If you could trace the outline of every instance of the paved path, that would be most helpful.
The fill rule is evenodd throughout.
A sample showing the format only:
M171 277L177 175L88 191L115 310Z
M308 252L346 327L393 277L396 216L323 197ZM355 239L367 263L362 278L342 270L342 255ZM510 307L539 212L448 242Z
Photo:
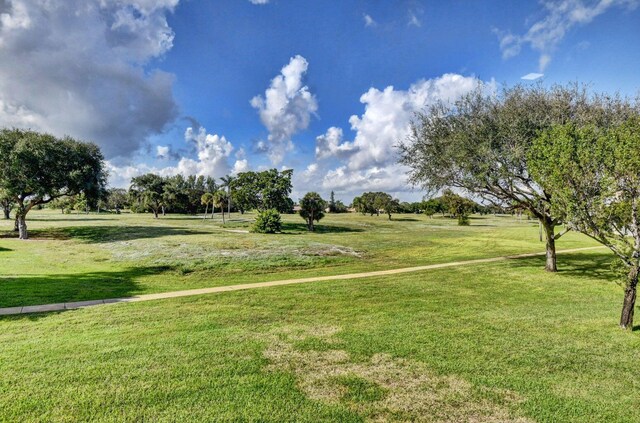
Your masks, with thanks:
M451 267L487 263L529 257L544 256L545 252L540 252L472 260L451 262L419 266L367 272L283 280L233 285L150 294L145 294L136 296L110 299L51 304L0 308L0 315L10 315L68 310L106 304L137 302L191 296L241 290L315 282L338 280L347 280L370 277L391 275ZM557 253L569 253L603 248L602 246L571 249L557 251Z

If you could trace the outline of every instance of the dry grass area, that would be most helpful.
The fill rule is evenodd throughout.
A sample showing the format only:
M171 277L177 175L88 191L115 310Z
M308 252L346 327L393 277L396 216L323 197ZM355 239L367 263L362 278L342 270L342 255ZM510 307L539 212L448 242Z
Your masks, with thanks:
M341 342L336 336L341 330L337 327L328 326L312 327L290 327L274 332L263 355L270 361L267 370L295 373L298 386L310 399L324 402L330 405L345 404L351 409L373 422L395 421L400 422L434 422L443 423L466 422L508 422L527 423L528 419L513 416L506 406L522 400L515 394L506 390L489 389L479 392L469 383L460 377L436 374L423 363L412 360L393 357L385 353L378 353L364 361L353 361L349 353L339 347Z

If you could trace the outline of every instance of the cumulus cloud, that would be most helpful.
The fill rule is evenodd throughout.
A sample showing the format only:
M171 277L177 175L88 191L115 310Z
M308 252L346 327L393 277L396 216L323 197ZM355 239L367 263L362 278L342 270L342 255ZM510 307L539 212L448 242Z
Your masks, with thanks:
M169 157L170 155L170 147L168 146L157 146L156 149L156 157L158 158L165 159Z
M303 77L307 71L308 63L304 57L298 55L290 59L289 63L283 67L280 74L273 78L263 97L259 95L254 97L249 103L258 110L261 121L269 132L268 145L264 143L260 144L260 149L266 149L271 162L275 165L279 165L287 152L293 149L292 136L307 128L311 117L317 110L317 102L315 97L303 83Z
M494 33L498 36L503 58L507 59L519 54L523 45L528 45L533 49L540 52L539 65L539 71L543 73L551 60L551 54L569 30L576 26L585 25L591 22L597 17L603 14L613 7L623 7L631 9L635 8L640 4L640 0L599 0L587 3L582 0L558 0L543 2L545 14L543 18L533 23L525 34L518 35L494 29Z
M316 162L313 167L308 167L306 173L313 171L315 176L321 167L325 170L321 186L326 190L352 192L374 189L393 191L405 191L409 188L406 182L406 169L397 164L396 145L408 135L410 123L414 114L439 101L451 102L460 96L476 88L481 83L478 79L455 74L445 74L440 77L427 80L421 80L411 85L408 90L396 90L392 85L382 90L371 88L361 96L360 102L364 104L364 113L360 116L354 115L348 120L356 137L351 141L344 140L342 129L333 127L328 129L326 133L316 138ZM492 88L494 83L490 82L487 87ZM336 161L341 164L335 168Z
M144 68L149 61L162 55L172 48L174 36L165 16L173 11L179 0L57 0L1 0L0 5L0 126L26 127L61 135L67 134L78 138L98 142L107 157L124 156L137 150L148 136L162 132L167 124L175 119L177 107L172 94L173 75L157 70Z
M235 155L236 160L231 165L234 146L223 136L207 133L206 129L200 126L196 130L192 127L187 128L184 135L186 143L194 146L197 158L181 157L175 166L158 167L143 163L136 165L118 166L112 162L107 162L107 168L110 174L110 185L118 187L127 186L132 177L147 173L154 173L164 176L169 176L180 174L185 176L194 175L210 176L216 178L249 170L249 164L241 148ZM171 154L169 147L157 146L158 157Z

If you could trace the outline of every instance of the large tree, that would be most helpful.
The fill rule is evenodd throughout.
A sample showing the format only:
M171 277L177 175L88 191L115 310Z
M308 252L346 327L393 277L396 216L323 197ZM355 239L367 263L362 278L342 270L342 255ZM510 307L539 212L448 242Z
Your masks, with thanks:
M156 219L164 207L167 200L165 189L166 185L166 180L158 175L150 173L132 178L129 193L133 200L138 202L143 208L151 210Z
M618 258L621 266L626 269L625 291L620 323L621 328L632 328L637 285L640 271L640 109L638 115L628 118L624 123L608 128L571 123L553 127L540 135L529 154L532 173L545 189L554 192L553 207L565 215L571 226L608 247Z
M60 197L84 194L87 199L96 200L102 196L106 182L106 174L103 156L100 150L95 144L79 142L69 137L60 138L28 130L10 129L1 129L0 134L0 187L6 196L15 201L16 217L20 239L28 239L26 219L28 212L36 206L48 203Z
M280 172L276 169L272 169L260 172L245 172L239 173L235 179L230 182L232 199L235 205L242 212L246 210L255 209L262 211L270 209L275 209L282 213L290 212L293 204L289 196L292 189L292 170L287 170Z
M557 232L556 228L563 223L563 215L554 211L552 192L545 190L531 174L528 161L528 151L539 134L557 124L563 124L570 121L589 122L602 126L616 119L620 104L602 97L589 95L583 87L575 86L557 86L547 89L542 86L523 87L519 86L504 90L497 94L487 93L487 87L481 87L451 104L440 103L417 115L413 121L409 137L400 143L400 162L409 167L410 181L434 193L444 188L457 188L482 198L491 204L501 207L515 207L527 210L540 221L546 235L546 271L557 271L555 242L567 229Z
M325 208L327 207L327 203L321 197L317 192L308 192L300 201L300 215L307 223L308 231L315 231L314 222L319 222L324 216Z

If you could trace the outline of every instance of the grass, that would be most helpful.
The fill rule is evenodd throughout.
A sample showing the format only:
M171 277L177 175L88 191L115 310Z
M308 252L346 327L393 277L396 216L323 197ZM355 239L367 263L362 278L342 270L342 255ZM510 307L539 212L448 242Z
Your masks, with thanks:
M616 422L640 421L640 383L636 375L640 354L640 331L622 331L616 326L623 294L610 267L612 255L601 249L560 255L558 274L545 273L543 256L381 277L313 283L148 302L110 305L64 312L0 317L0 421L170 421L359 422L363 421ZM286 233L274 236L243 233L249 222L237 215L227 227L180 215L155 221L144 215L62 216L47 212L32 216L33 241L23 242L6 237L0 239L0 303L8 305L126 295L199 286L390 268L537 251L542 249L535 224L508 217L473 218L471 227L460 228L449 220L402 215L396 221L353 215L329 216L314 235L305 233L297 216L285 216ZM594 245L575 233L557 243L560 249Z
M156 220L149 214L95 215L63 215L56 211L33 211L29 215L30 241L24 242L14 238L11 221L0 221L0 307L98 299L251 282L386 269L538 251L545 247L538 241L538 229L535 222L507 217L474 217L470 227L459 227L454 220L413 215L402 215L389 222L385 216L329 215L318 225L316 233L308 233L302 219L296 215L284 215L284 233L275 235L245 233L253 219L252 215L232 215L232 221L223 226L218 215L213 221L190 216L169 216ZM558 248L571 248L596 244L584 237L569 233L558 242Z
M563 270L552 276L541 271L542 257L380 278L330 282L134 304L121 304L49 314L0 318L0 420L11 421L350 421L380 420L409 421L606 421L621 422L640 421L640 385L637 378L640 343L638 332L620 331L616 325L622 293L610 273L600 270L611 258L601 250L563 255Z

